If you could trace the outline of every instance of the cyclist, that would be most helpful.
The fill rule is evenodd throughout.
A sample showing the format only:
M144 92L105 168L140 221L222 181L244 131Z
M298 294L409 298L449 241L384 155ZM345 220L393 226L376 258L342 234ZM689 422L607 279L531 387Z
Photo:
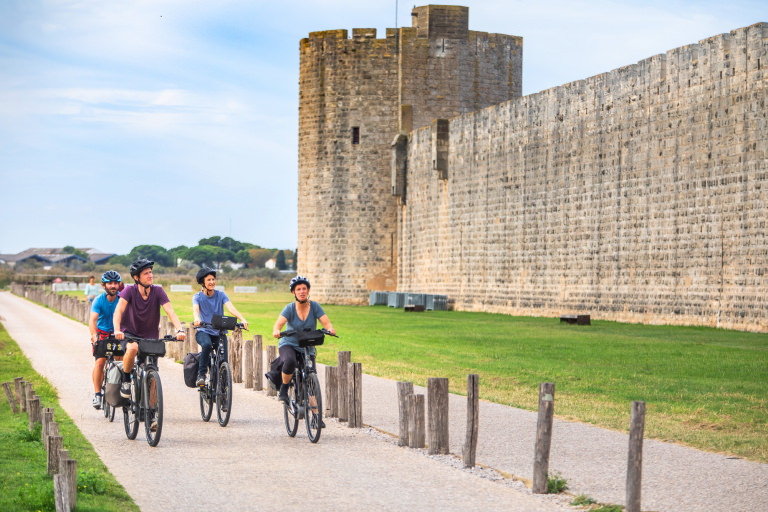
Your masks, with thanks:
M203 267L196 273L196 280L202 287L201 291L194 295L192 299L193 307L194 326L198 327L202 322L211 323L213 315L222 315L224 307L244 324L244 328L247 329L247 321L237 310L224 292L215 289L217 272L209 267ZM219 331L208 327L199 327L195 336L197 342L201 347L196 385L200 387L205 385L205 378L209 363L214 338L224 345L225 362L228 358L228 352L226 335L219 338Z
M86 285L84 293L87 298L88 304L91 305L95 299L100 293L101 291L97 285L95 285L95 276L91 275L89 278L89 283Z
M106 360L104 353L104 347L98 342L108 337L113 333L113 315L118 302L118 290L121 283L121 277L119 273L113 270L107 270L101 277L102 286L105 291L95 299L92 304L89 322L89 328L91 335L92 350L95 360L92 376L95 393L92 404L98 410L101 406L101 388Z
M164 310L169 319L177 330L176 338L183 341L185 337L180 322L163 288L159 286L153 285L153 274L152 270L154 262L141 257L130 265L130 273L136 284L127 286L119 295L119 301L113 317L114 333L116 339L123 340L126 334L141 338L157 339L159 335L160 307ZM123 398L130 398L130 386L131 374L138 351L138 344L127 339L123 361L123 377L120 393Z
M298 275L290 280L290 290L296 301L285 306L273 327L273 337L280 339L278 346L280 360L282 364L282 382L279 389L278 400L288 403L288 390L291 378L297 365L297 351L299 347L296 336L288 336L280 338L280 332L284 325L289 330L300 331L316 329L318 320L325 329L335 335L335 330L320 304L309 300L310 282L306 277ZM310 347L309 352L313 366L315 363L315 347Z

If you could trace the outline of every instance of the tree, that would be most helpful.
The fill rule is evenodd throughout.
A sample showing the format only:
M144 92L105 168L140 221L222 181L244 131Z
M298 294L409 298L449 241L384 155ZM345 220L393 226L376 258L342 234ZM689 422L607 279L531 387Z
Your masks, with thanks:
M198 245L198 246L189 248L183 257L184 259L189 260L200 266L212 265L216 259L215 247L208 245Z
M238 263L242 263L247 266L253 262L249 251L245 249L236 252L234 261Z
M297 271L298 271L298 249L296 248L294 252L293 259L293 269Z
M62 248L62 253L68 254L72 254L83 258L87 261L91 261L87 253L72 246L69 245Z
M277 252L275 265L277 269L282 270L286 270L288 267L286 263L285 252L281 250Z
M184 245L181 245L168 250L168 252L174 260L174 264L177 265L179 259L185 259L185 255L188 247Z
M211 236L213 237L204 238L199 240L198 243L199 246L218 246L221 239L221 237L219 236Z
M166 249L158 245L140 245L135 247L129 252L128 256L134 261L140 258L145 258L154 261L160 265L168 267L176 267L174 258L170 255Z
M248 251L251 257L252 262L252 266L256 268L263 268L266 262L271 259L274 253L273 249L254 248Z

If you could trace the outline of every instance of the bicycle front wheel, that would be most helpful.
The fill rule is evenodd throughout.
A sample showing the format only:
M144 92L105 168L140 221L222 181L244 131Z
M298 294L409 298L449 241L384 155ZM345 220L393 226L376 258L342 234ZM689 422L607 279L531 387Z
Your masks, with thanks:
M309 439L313 444L319 440L323 424L322 419L322 399L320 386L318 378L316 374L310 373L307 377L305 384L305 405L306 407L305 420L306 427Z
M225 427L228 423L231 414L232 398L232 378L229 364L226 362L222 362L219 367L217 378L216 393L216 397L217 415L220 426Z
M163 419L163 399L161 382L157 370L152 369L148 370L144 379L143 395L145 402L145 429L147 441L151 447L155 447L159 442L161 436Z
M299 413L299 398L297 381L294 375L291 382L292 385L289 391L289 398L288 403L283 402L285 424L287 432L290 437L294 437L296 434L298 429Z
M138 431L140 406L139 399L140 396L138 384L138 378L134 373L131 386L131 394L130 403L123 407L124 425L127 438L131 440L136 438Z
M209 384L199 388L199 394L201 417L204 422L208 422L211 417L213 409L213 391L212 387L216 385L212 379Z
M101 393L100 400L101 404L101 408L105 417L109 418L110 411L111 407L110 405L106 400L106 369L105 367L104 376L101 386L100 393Z

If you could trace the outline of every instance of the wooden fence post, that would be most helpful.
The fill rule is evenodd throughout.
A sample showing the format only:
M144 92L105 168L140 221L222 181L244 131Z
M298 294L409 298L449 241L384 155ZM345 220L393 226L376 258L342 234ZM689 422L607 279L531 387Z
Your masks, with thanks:
M243 367L242 362L243 358L242 329L236 328L233 332L233 343L230 352L230 361L231 359L233 378L233 383L243 383Z
M267 367L271 369L271 365L273 361L277 358L277 347L274 345L267 345L267 355L268 363ZM267 396L277 396L277 391L267 384Z
M539 390L539 402L535 451L532 492L540 494L547 494L549 460L552 432L554 408L554 395L555 387L554 383L541 383Z
M44 447L47 451L47 439L50 434L48 429L54 420L54 409L46 407L47 408L42 408L42 423L41 440Z
M626 487L626 512L640 512L641 508L642 459L643 442L645 418L645 401L632 401L631 414L628 456L627 478Z
M409 446L409 422L410 416L409 412L410 396L414 394L412 382L399 381L397 384L398 402L399 422L399 427L398 446Z
M11 388L11 383L12 382L8 381L3 383L3 387L5 391L10 406L12 410L13 414L17 414L18 410L14 393Z
M21 412L27 412L27 381L22 380L20 385L21 387L21 394L19 395L20 403L20 408Z
M18 377L14 379L16 399L16 403L19 405L21 412L25 411L23 395L22 395L24 387L23 386L23 377Z
M39 396L35 396L35 397L28 401L28 408L29 430L33 432L35 424L41 423L41 415L40 400Z
M69 458L61 462L62 474L66 476L67 486L69 493L70 509L72 510L76 508L77 498L77 461Z
M428 426L427 441L429 454L445 454L449 453L449 415L448 392L448 378L428 378Z
M54 490L55 508L56 512L69 512L73 508L70 506L69 497L70 495L67 483L67 477L63 474L56 474L53 479L54 485Z
M335 366L325 366L326 374L326 379L325 377L326 385L325 416L329 418L336 417L338 416L338 368Z
M49 475L58 474L60 467L59 455L63 445L63 438L59 435L50 435L47 439L46 447L47 451L47 471Z
M408 428L408 446L411 448L425 448L425 404L424 395L418 394L411 394L408 398L409 417Z
M263 389L263 375L264 371L263 358L263 343L261 335L254 335L253 344L253 353L254 361L253 359L254 377L254 391L260 391Z
M467 414L465 443L463 447L462 456L465 468L470 468L475 466L475 460L477 445L479 422L479 375L475 374L469 374L467 381Z
M244 388L249 389L253 388L254 383L253 360L253 340L249 339L244 340L243 352L244 374Z
M348 427L353 428L363 428L362 415L362 367L361 363L351 363L348 367L349 380L348 413Z
M348 369L351 359L351 351L340 351L337 353L338 363L338 382L339 386L338 397L338 417L339 421L348 421L348 402L349 374Z

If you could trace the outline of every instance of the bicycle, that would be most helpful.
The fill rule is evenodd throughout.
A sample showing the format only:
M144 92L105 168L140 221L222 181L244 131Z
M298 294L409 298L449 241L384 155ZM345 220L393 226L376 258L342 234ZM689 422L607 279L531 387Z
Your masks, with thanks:
M289 385L289 401L283 403L285 424L288 435L293 438L297 433L299 420L304 418L309 440L313 443L317 443L324 425L322 419L322 398L320 386L316 371L316 366L308 353L307 347L323 345L324 339L318 337L303 339L299 337L299 347L297 351L297 366L292 376ZM297 335L297 331L282 331L280 337ZM319 332L325 335L337 337L324 328L313 332Z
M146 438L149 445L153 447L157 446L161 437L163 421L163 399L161 382L158 371L157 358L165 355L165 341L176 341L175 337L169 335L161 339L148 339L131 336L126 333L125 337L127 341L134 341L138 343L139 349L132 372L131 391L131 396L127 405L123 406L124 425L127 438L131 440L135 439L137 435L139 422L144 422Z
M110 335L99 342L106 342L106 346L104 354L106 358L104 369L104 374L101 386L101 407L105 416L110 422L114 422L115 410L116 408L110 404L106 399L106 392L107 376L110 369L115 365L115 361L114 357L119 357L125 354L120 342Z
M237 318L231 317L214 315L212 323L200 322L199 326L215 329L219 332L218 338L214 342L209 358L210 371L204 385L199 390L200 409L203 421L208 422L212 414L213 404L215 400L218 422L223 428L227 425L231 415L232 397L232 375L230 366L225 355L225 331L237 328L243 329L245 324L236 322Z

